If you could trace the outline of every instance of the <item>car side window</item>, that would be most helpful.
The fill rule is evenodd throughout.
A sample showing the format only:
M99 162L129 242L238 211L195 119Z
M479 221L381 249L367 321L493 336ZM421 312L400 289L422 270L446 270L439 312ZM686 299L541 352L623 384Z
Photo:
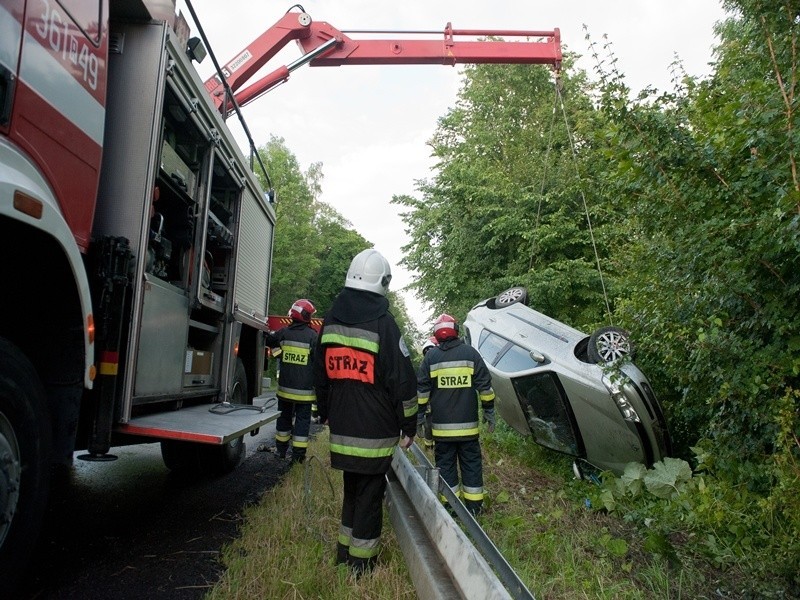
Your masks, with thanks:
M481 355L487 363L493 365L502 351L509 342L501 337L484 330L481 334L478 349Z
M495 367L499 370L504 372L511 373L527 370L537 367L540 364L532 359L528 351L516 345L511 345L509 349L501 356Z

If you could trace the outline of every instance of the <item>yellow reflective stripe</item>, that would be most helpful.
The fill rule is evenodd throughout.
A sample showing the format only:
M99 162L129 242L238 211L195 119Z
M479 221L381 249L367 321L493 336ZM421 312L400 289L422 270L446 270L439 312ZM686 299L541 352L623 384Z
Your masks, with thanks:
M374 354L378 354L379 350L379 344L377 340L377 334L364 330L334 326L330 326L324 330L321 340L321 344L334 344L366 350ZM364 335L359 335L363 332Z
M293 440L292 441L292 446L298 448L306 448L309 446L309 442L307 440L305 441L300 441L296 439L295 439Z
M333 452L344 455L366 458L382 458L392 456L394 452L394 446L386 448L361 448L331 443L330 448L331 452Z
M307 402L312 402L316 401L316 396L314 390L300 390L292 388L278 387L277 396L288 400Z
M492 388L488 391L480 393L480 399L481 401L486 402L491 401L495 399L495 394Z
M438 367L431 370L431 377L437 377L443 374L448 375L452 375L456 376L463 375L467 375L471 376L474 370L472 367L464 366L457 367Z
M379 538L371 539L367 539L351 538L349 549L349 554L354 557L358 558L367 559L377 555L380 549L380 542Z
M409 417L415 415L418 410L418 406L417 397L415 396L403 402L404 417Z
M118 375L118 363L101 362L99 372L102 375Z
M476 501L483 500L484 496L483 492L475 493L471 493L463 489L463 498L467 500Z
M479 434L479 427L464 429L438 429L434 426L432 429L432 435L439 437L455 437L475 435Z
M277 432L275 437L276 441L284 442L288 442L291 438L291 434L278 434Z

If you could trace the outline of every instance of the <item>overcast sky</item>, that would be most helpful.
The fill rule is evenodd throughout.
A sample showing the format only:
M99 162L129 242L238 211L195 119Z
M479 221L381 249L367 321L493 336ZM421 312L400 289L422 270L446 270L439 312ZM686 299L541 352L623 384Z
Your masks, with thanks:
M432 176L428 145L438 119L454 104L460 83L460 67L395 65L382 67L346 66L335 68L300 67L287 82L242 109L257 146L265 144L271 135L281 136L304 170L313 162L321 162L324 175L322 200L332 205L392 263L393 289L399 290L414 278L398 265L407 239L397 207L389 203L394 194L415 194L414 181ZM636 90L648 85L670 90L670 65L678 55L690 75L707 75L715 41L712 26L725 16L719 2L710 0L507 0L304 0L301 4L314 21L326 21L339 30L443 30L449 21L457 29L561 30L562 48L587 56L579 65L591 73L587 32L596 43L610 42L629 85ZM228 62L281 17L293 4L271 0L191 0L220 65ZM408 292L405 297L412 316L422 328L431 316L427 308ZM301 56L294 42L269 63L264 74ZM208 58L198 68L204 80L214 67ZM177 2L192 25L183 0Z

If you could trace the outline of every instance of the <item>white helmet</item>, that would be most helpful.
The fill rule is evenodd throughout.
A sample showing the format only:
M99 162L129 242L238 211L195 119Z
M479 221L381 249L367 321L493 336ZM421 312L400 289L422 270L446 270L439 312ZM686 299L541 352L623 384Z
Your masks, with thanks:
M351 263L346 276L345 287L372 292L385 296L391 280L391 268L385 257L374 249L366 249L355 256Z

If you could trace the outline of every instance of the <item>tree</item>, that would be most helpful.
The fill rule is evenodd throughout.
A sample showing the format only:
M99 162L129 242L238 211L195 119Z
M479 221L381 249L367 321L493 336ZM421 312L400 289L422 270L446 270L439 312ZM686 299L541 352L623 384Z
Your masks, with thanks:
M613 285L613 272L602 282L598 268L599 257L604 271L614 266L608 259L616 216L607 209L603 190L592 184L595 156L590 137L580 132L592 131L601 115L592 107L584 74L563 74L559 84L569 100L563 113L549 69L542 67L494 65L468 66L456 106L441 118L430 145L438 163L435 177L416 183L422 199L405 196L394 197L394 202L409 209L402 215L410 237L404 264L421 275L412 287L437 310L463 315L475 302L516 284L527 287L538 309L580 327L601 322L606 311L604 284ZM563 122L575 123L575 140Z
M782 11L761 2L729 2L725 6L738 9L738 16L719 25L720 43L714 76L705 82L683 78L674 92L627 102L624 88L613 74L607 76L602 105L614 134L604 133L614 158L605 177L630 214L634 243L630 245L623 279L629 292L622 313L643 325L646 369L666 389L677 438L685 449L704 437L712 441L718 467L732 477L764 490L771 486L772 474L763 464L781 447L780 431L797 429L797 413L786 423L786 398L796 397L800 367L800 313L796 299L800 288L800 254L798 250L797 116L795 107L797 68L794 52L799 28L787 2Z
M273 187L277 190L275 235L273 245L273 259L270 294L270 313L285 314L296 298L309 298L316 304L314 275L318 273L323 241L315 228L315 220L319 207L318 198L322 176L320 163L312 164L306 172L302 171L294 154L287 148L284 139L272 136L267 144L259 149L259 153L270 175Z

